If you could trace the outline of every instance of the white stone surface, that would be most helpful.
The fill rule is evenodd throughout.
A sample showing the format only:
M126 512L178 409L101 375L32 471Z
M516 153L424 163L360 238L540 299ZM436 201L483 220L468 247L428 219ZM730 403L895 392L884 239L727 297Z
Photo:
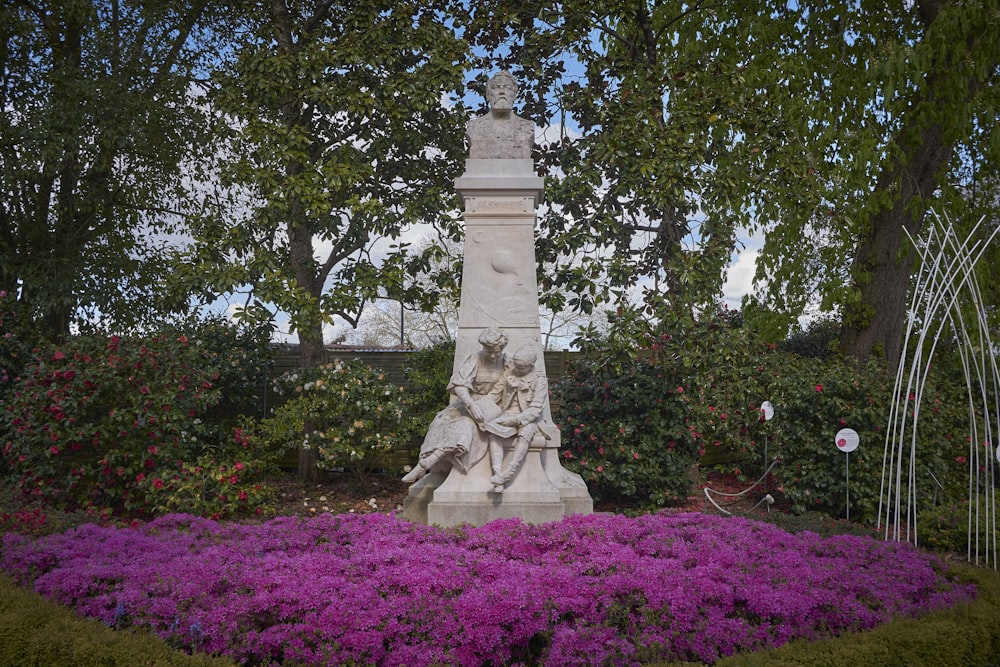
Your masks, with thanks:
M530 155L534 137L533 124L513 114L511 106L516 90L509 75L502 73L492 79L487 89L492 112L469 123L470 155L464 175L456 180L456 187L463 199L466 230L460 311L455 360L456 366L480 350L479 335L490 326L500 329L508 337L507 356L526 345L538 350L534 373L545 379L541 340L534 245L535 210L541 200L544 180L536 175ZM448 526L464 524L481 525L495 519L517 517L531 524L558 520L568 514L592 513L593 504L582 478L562 468L558 457L559 433L552 421L549 405L546 399L526 456L513 478L497 493L489 480L495 473L487 455L466 471L455 465L448 473L434 472L412 485L402 514L413 521ZM510 461L516 438L509 438L505 448L505 463Z

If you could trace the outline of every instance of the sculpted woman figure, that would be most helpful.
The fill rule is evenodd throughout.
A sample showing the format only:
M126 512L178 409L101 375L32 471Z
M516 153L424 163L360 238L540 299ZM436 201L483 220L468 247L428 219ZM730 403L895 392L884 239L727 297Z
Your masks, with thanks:
M488 395L504 371L506 359L503 352L508 342L507 336L497 329L492 327L483 331L478 339L482 349L466 358L456 369L449 383L449 391L454 397L451 404L436 415L429 427L420 451L418 464L401 479L407 483L414 483L433 470L445 470L453 466L466 473L485 456L488 446L488 434L481 431L479 426L488 418L483 413L483 404L476 401Z

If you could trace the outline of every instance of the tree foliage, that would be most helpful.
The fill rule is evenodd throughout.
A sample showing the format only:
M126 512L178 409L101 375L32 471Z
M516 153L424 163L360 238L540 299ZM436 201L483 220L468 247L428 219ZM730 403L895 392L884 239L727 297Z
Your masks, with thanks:
M153 235L170 217L169 209L182 188L181 166L196 157L207 127L198 103L200 89L194 85L226 24L219 4L207 1L142 3L125 0L68 0L59 2L15 0L0 7L0 108L0 289L17 296L26 311L44 321L47 335L56 337L67 332L72 321L91 314L129 327L146 314L157 268Z
M620 300L627 291L641 285L647 302L682 314L720 295L724 269L735 247L736 182L708 176L730 160L738 125L753 109L740 86L721 86L718 81L736 76L740 64L730 43L708 39L720 22L715 15L681 3L633 2L605 4L586 1L569 3L481 4L470 36L519 73L527 88L526 110L541 126L556 122L558 131L537 152L538 163L552 171L545 190L551 206L543 220L539 251L542 262L564 257L556 273L542 277L542 287L563 286L572 296L561 299L557 290L548 293L557 303L588 312L603 301ZM565 261L576 252L590 256L583 264Z
M546 190L553 209L543 222L542 257L585 246L595 261L555 276L578 296L567 304L583 309L642 285L647 312L658 317L705 304L719 293L739 225L768 234L756 274L762 295L748 312L779 339L808 304L843 313L845 353L895 357L912 265L901 230L918 231L930 206L949 207L959 218L969 208L997 203L977 175L994 172L1000 152L996 131L1000 22L995 2L903 1L878 4L824 0L786 4L731 2L539 2L480 4L471 38L522 74L529 86L528 111L538 122L559 122L563 133L538 151L541 164L559 169Z
M452 184L463 148L465 110L459 105L445 105L444 97L460 91L466 47L431 4L409 6L392 3L305 3L274 1L253 14L233 65L218 73L219 94L214 101L236 126L221 173L226 190L208 202L203 214L192 221L198 241L177 262L180 292L193 288L210 298L241 288L252 292L242 317L270 320L276 311L286 311L299 335L305 368L322 361L322 324L338 315L354 326L366 302L380 295L415 302L425 293L407 288L404 278L426 264L424 256L410 256L398 237L414 223L445 224L457 206Z

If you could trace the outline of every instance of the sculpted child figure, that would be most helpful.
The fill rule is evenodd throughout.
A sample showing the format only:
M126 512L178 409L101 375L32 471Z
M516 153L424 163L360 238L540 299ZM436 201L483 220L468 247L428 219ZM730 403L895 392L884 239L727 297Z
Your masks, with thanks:
M436 415L429 427L420 451L418 464L401 479L407 483L414 483L433 469L446 470L453 466L465 473L484 457L488 446L487 436L478 425L484 422L483 404L479 401L489 393L504 371L506 358L503 352L508 342L507 336L497 329L492 327L483 331L478 339L482 349L466 358L456 369L449 383L449 391L457 399Z
M496 383L488 396L489 402L497 404L502 413L490 422L502 427L509 427L515 431L512 456L507 466L503 467L504 449L511 439L499 437L494 430L489 443L491 468L494 475L489 479L495 493L502 493L505 485L518 473L528 452L531 441L539 430L539 423L548 400L548 388L547 379L536 372L537 351L534 346L526 345L514 352L513 362Z

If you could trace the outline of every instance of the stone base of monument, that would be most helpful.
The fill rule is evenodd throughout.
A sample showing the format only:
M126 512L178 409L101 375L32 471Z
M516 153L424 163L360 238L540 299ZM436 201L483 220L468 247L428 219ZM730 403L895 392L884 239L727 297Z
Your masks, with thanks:
M519 473L507 485L502 494L495 493L489 479L492 474L488 458L484 458L466 474L454 469L447 473L432 473L410 487L409 493L403 504L403 516L412 521L445 527L467 524L477 526L502 518L518 518L527 523L538 524L561 520L567 514L588 514L592 512L592 501L582 479L559 466L556 450L542 446L543 441L540 437L531 447Z
M593 500L589 493L585 482L579 474L571 472L562 467L559 457L559 449L550 445L543 449L540 454L542 466L550 482L560 490L560 495L565 508L565 515L586 514L593 514Z
M407 497L403 500L403 517L414 522L427 524L427 508L434 495L434 491L444 483L448 476L449 472L434 472L426 475L417 482L410 486Z

